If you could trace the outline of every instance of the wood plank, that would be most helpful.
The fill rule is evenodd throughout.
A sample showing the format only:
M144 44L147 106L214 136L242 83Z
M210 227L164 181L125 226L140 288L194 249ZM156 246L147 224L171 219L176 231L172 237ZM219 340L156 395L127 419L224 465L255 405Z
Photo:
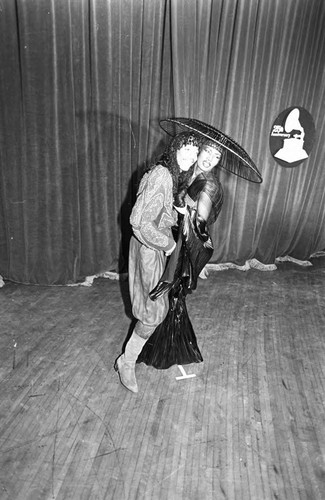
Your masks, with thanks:
M197 374L193 379L175 380L180 373L176 366L160 371L142 364L136 367L140 392L135 395L124 389L113 369L114 360L119 353L130 325L130 306L125 283L101 279L95 280L92 287L31 287L7 283L1 290L0 381L0 498L13 500L39 499L182 500L212 499L246 500L323 500L325 490L325 350L324 339L325 313L325 259L315 267L302 269L291 263L280 265L277 271L265 273L254 270L245 273L235 270L212 273L188 299L188 308L205 362L186 367L186 372Z

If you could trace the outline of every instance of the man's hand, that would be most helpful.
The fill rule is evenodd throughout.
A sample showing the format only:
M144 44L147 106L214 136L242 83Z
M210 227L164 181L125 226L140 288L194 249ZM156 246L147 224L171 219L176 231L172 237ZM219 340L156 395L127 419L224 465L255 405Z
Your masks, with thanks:
M206 266L205 266L200 273L199 276L202 279L207 279L209 274L209 273Z
M169 250L165 252L166 257L167 256L170 256L173 252L176 246L176 242L175 241L173 247Z
M181 207L174 205L174 208L180 213L184 215L185 215L186 211L187 211L187 207L185 206Z

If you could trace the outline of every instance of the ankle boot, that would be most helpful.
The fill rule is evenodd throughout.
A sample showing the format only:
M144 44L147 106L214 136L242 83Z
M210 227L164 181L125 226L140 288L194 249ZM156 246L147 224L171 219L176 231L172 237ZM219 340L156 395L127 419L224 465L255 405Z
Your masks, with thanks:
M138 387L135 375L135 364L138 357L143 347L147 340L142 338L135 333L133 333L128 342L126 346L124 354L120 355L117 359L114 366L119 375L121 383L130 391L136 393L138 392Z

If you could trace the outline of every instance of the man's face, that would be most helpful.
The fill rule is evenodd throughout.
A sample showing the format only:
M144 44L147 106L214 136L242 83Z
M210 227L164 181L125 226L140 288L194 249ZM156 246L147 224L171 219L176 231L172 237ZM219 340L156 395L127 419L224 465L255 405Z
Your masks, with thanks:
M200 170L204 172L208 172L212 170L219 162L221 158L221 152L212 146L208 145L203 145L200 152L199 152L197 160L197 164Z
M189 145L183 145L177 152L176 157L179 167L182 171L186 171L196 162L198 153L198 147L191 144L187 144Z

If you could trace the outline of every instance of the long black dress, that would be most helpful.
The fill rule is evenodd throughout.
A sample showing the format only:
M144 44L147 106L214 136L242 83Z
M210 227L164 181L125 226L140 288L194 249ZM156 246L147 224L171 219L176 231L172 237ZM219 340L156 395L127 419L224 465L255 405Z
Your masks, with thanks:
M223 203L223 190L219 181L212 173L206 174L198 175L189 188L187 194L194 203L193 207L188 207L185 215L180 217L176 248L170 258L164 274L155 289L151 292L150 297L154 300L163 293L169 293L169 309L165 320L157 327L144 346L138 358L137 363L143 362L158 369L166 369L175 364L184 365L203 361L186 307L186 295L196 289L198 276L213 254L213 245L207 227L217 219ZM206 221L200 216L200 206L208 201L209 215Z

